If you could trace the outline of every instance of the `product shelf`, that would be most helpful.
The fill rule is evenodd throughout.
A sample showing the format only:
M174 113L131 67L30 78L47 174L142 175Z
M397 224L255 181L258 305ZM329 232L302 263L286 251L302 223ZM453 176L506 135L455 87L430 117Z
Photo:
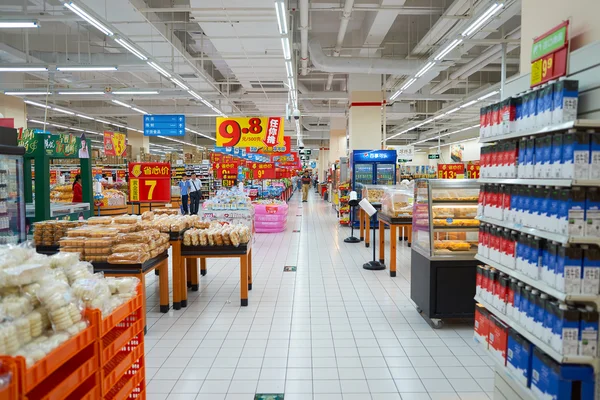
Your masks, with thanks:
M600 180L590 180L568 179L540 179L518 178L481 178L477 181L482 184L493 184L516 185L539 186L564 187L581 186L586 186L595 187L600 186Z
M570 364L581 364L592 365L597 371L598 367L598 359L590 356L582 356L574 355L564 356L557 352L544 342L533 335L512 318L508 316L481 298L480 296L476 295L474 299L506 324L515 330L521 335L543 351L550 357L559 363Z
M0 377L10 379L10 382L1 387L0 388L0 400L18 400L20 387L19 388L20 380L20 375L18 365L14 359L10 357L6 356L0 356Z
M576 294L568 294L561 292L541 281L532 278L514 269L512 269L499 263L477 254L475 258L485 264L495 268L531 286L544 292L561 301L568 301L584 303L594 303L600 305L600 295Z
M565 123L552 125L536 130L517 132L491 137L484 138L480 137L480 143L486 143L495 142L503 140L519 138L525 136L533 136L556 132L576 128L588 129L589 128L600 127L600 120L577 119L577 120L566 122Z
M492 218L481 216L476 217L480 222L487 223L535 236L564 244L570 243L575 244L583 244L600 245L600 238L593 237L575 236L565 235L527 227L507 221L503 221Z
M503 379L510 388L518 394L522 400L537 400L537 399L531 390L516 379L505 365L503 365L494 357L491 354L485 343L481 343L478 339L474 338L475 343L487 353L494 362L496 372L502 375Z

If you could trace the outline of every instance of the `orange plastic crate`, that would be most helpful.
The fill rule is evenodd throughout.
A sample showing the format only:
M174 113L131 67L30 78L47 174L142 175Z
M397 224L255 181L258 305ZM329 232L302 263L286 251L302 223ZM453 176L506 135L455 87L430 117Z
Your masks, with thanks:
M29 368L25 368L25 359L19 356L15 358L19 363L22 371L24 371L22 387L24 393L28 393L49 377L60 368L63 367L80 352L96 341L95 330L93 326L89 326L88 328L68 340L60 346L55 349L45 357ZM77 368L76 364L73 369Z
M137 336L133 338L107 363L102 366L102 385L103 393L109 393L113 387L117 384L122 377L128 373L135 364L144 355L143 334L141 331Z
M143 289L140 283L138 284L137 291L137 295L127 302L119 307L106 317L100 319L99 328L99 337L102 337L120 324L124 320L139 309L143 309ZM97 310L91 310L99 312ZM143 313L145 310L142 310Z
M96 373L91 376L85 381L73 392L64 400L96 400L101 398L101 389L100 384L99 373Z
M130 369L121 377L111 389L110 391L105 394L104 399L109 400L116 399L114 400L133 399L143 400L146 398L145 391L145 360L143 355L137 361L132 364Z
M100 338L101 365L105 365L125 346L134 338L140 334L144 328L142 309L139 309L129 316L109 332Z
M19 381L20 377L18 365L16 361L13 358L0 356L0 376L5 376L10 377L10 383L0 388L0 400L15 400L19 399Z
M86 381L90 377L98 373L99 361L96 349L97 344L94 343L67 361L58 369L53 373L49 375L40 383L33 390L25 392L28 399L45 400L62 400L67 398L80 387L81 383Z

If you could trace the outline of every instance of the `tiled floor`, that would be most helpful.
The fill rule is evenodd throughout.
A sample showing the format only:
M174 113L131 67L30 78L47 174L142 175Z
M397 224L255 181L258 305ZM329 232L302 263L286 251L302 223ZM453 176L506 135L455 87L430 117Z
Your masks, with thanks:
M254 246L254 281L248 307L239 307L239 270L237 261L224 259L209 262L207 276L201 278L200 292L189 292L188 308L163 314L157 312L157 284L153 275L148 275L148 333L146 337L147 391L149 399L252 400L255 393L285 393L285 400L397 400L484 400L493 397L493 362L473 345L471 325L447 325L441 330L433 330L415 310L410 300L410 248L398 246L399 271L397 277L389 278L389 271L366 271L361 267L373 254L362 244L347 244L342 241L351 231L338 225L331 205L312 193L308 203L300 203L298 193L291 199L286 233L276 234L256 234ZM283 265L297 265L297 272L283 272Z

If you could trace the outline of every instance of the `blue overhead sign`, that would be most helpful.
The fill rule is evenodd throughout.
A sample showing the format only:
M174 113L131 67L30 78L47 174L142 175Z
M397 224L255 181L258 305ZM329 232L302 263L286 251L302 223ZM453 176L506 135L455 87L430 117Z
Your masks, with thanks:
M395 150L353 150L353 162L377 162L382 163L386 162L390 163L396 163L396 158L397 154Z
M144 115L144 136L185 136L185 115Z

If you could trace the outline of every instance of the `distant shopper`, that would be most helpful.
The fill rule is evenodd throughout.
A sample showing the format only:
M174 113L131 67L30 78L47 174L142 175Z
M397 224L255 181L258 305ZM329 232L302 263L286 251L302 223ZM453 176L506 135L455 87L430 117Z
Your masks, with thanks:
M307 202L308 193L311 185L311 178L308 171L305 171L303 177L301 178L302 186L302 202Z
M190 183L187 178L187 175L183 175L182 179L179 183L181 198L182 211L185 216L189 213L188 205L189 201L189 193Z
M201 195L202 182L198 179L195 173L192 173L191 178L189 184L189 193L191 213L193 215L198 214Z
M72 200L73 203L79 203L83 202L82 193L81 175L77 174L75 177L75 180L72 186L73 195Z
M302 189L302 183L301 176L297 176L296 179L297 189L300 190Z

